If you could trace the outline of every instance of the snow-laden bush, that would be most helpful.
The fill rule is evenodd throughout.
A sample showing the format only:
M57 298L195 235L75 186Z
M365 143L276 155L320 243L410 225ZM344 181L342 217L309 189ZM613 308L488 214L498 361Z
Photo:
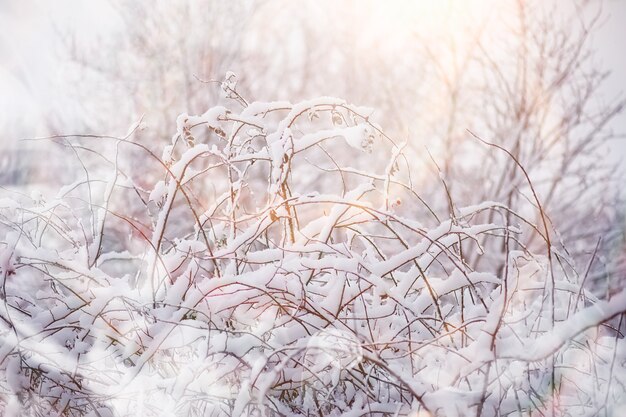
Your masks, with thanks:
M222 89L241 111L217 106L198 116L180 115L172 142L159 156L131 135L123 138L65 137L63 141L76 152L96 148L109 172L103 179L87 175L49 199L40 194L0 199L0 275L0 409L5 416L351 416L374 415L451 416L619 415L625 396L626 345L611 326L619 326L626 307L626 291L602 302L583 290L584 273L550 243L552 231L537 199L540 224L531 223L497 202L468 207L444 220L429 210L412 181L402 149L369 120L369 111L326 97L300 103L246 102L236 91L234 76L229 76ZM519 234L529 226L546 240L544 253L532 254L519 244ZM135 147L145 152L130 173L122 169L124 151ZM136 177L148 163L159 165L162 178ZM485 256L484 270L471 270L466 258ZM493 257L482 248L501 247Z

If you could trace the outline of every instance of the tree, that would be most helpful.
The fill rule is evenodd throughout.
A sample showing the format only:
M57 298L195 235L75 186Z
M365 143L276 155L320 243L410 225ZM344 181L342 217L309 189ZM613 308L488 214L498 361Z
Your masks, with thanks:
M182 111L198 112L217 99L216 91L196 78L214 81L229 69L242 74L238 87L244 97L299 100L318 95L345 97L348 102L363 103L377 109L371 120L384 121L389 136L408 143L405 150L414 162L413 179L419 181L436 214L446 216L460 206L491 200L505 202L512 208L527 215L538 212L525 178L506 153L487 146L477 137L504 148L524 166L544 204L544 213L561 235L555 241L567 243L580 269L593 256L588 283L599 291L610 293L607 276L619 277L623 271L610 253L620 235L613 232L619 226L619 208L623 203L619 185L622 181L614 166L606 161L607 141L614 136L608 125L623 108L624 100L604 103L598 92L608 74L595 64L591 40L603 17L601 1L575 2L568 6L554 2L512 0L485 5L450 1L439 7L416 3L381 7L372 2L308 2L292 4L281 1L267 1L255 8L199 2L140 4L112 2L123 21L122 36L110 45L97 45L96 50L114 51L119 60L78 50L73 55L81 64L98 71L109 84L122 85L134 100L126 113L143 114L149 128L142 133L149 147L168 139L174 124L166 122ZM125 131L129 118L112 121L105 110L105 119L91 126L91 131ZM523 244L532 246L541 237L529 230ZM118 93L107 100L115 107L123 107ZM91 87L83 94L93 96ZM592 252L600 238L597 254ZM134 177L147 176L143 170Z

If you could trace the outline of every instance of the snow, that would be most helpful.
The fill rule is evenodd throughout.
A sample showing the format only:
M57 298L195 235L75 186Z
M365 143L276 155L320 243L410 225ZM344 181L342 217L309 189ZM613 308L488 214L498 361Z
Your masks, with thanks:
M494 214L509 209L496 201L456 209L457 217L434 222L415 216L417 200L407 192L398 197L402 204L389 207L391 176L402 178L404 144L387 150L373 133L378 129L363 116L365 111L336 98L324 97L298 103L253 101L237 111L219 105L197 116L182 114L177 120L177 133L163 151L164 168L150 179L145 206L116 205L115 196L123 191L115 172L109 173L91 202L67 197L82 186L73 183L49 201L0 198L1 227L7 230L0 241L0 370L0 411L16 415L28 406L21 400L24 391L58 414L59 404L68 404L85 415L132 416L141 408L149 415L203 412L219 415L364 415L474 416L482 403L481 417L535 412L534 391L544 392L552 374L569 376L569 368L597 375L582 382L563 378L555 395L574 414L592 409L573 400L581 398L599 409L605 400L617 407L625 398L626 345L607 328L626 311L626 290L604 300L585 291L572 267L558 269L544 255L516 245L511 235L524 233ZM386 152L392 160L373 164L368 171L337 163L349 177L340 195L332 190L338 178L312 164L305 165L303 178L293 174L300 164L328 159L317 145L323 142L330 152ZM229 73L222 86L238 102L236 79ZM133 240L131 224L145 228L145 236ZM188 147L176 137L194 137ZM211 128L205 136L198 134L202 125ZM554 295L554 317L547 297Z

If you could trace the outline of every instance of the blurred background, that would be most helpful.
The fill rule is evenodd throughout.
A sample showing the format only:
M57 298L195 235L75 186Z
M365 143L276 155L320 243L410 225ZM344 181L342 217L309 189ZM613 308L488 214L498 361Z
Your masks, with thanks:
M43 141L21 140L52 135L83 134L122 136L141 118L146 127L135 138L158 153L174 134L178 113L200 114L213 105L225 102L218 85L228 70L237 74L239 92L249 101L299 100L322 95L336 96L375 109L373 117L397 142L406 142L416 186L438 212L453 215L461 206L497 200L530 217L535 211L526 180L509 156L476 140L476 136L505 148L525 168L537 189L558 236L583 271L592 258L589 280L598 292L610 296L626 272L624 191L626 146L626 117L623 111L626 86L626 0L537 0L293 1L279 0L226 2L193 0L165 1L34 1L4 0L0 2L0 184L3 193L29 193L35 188L46 195L82 174L82 159L62 147ZM146 176L139 160L130 176ZM532 234L525 243L533 246Z

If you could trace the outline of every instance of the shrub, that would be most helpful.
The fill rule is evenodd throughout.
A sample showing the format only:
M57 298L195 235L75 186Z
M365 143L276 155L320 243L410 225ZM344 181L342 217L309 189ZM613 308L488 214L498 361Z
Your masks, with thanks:
M93 149L108 172L102 181L90 175L61 190L55 198L17 196L0 200L1 225L0 268L2 308L0 315L0 407L5 415L64 416L351 415L487 416L504 415L593 415L613 412L624 397L626 347L609 322L621 319L626 308L626 291L601 302L583 289L584 273L577 273L566 255L551 246L548 223L536 225L501 204L488 202L465 208L444 220L429 210L411 179L410 165L397 144L369 119L370 112L329 96L299 103L246 102L237 92L230 74L222 89L240 111L217 106L198 116L181 115L177 121L178 130L160 157L133 137L64 137L62 142L76 150ZM519 242L518 235L529 226L545 240L544 253L529 253ZM123 170L125 149L140 148L145 158L133 161L135 175ZM139 166L158 165L161 177L136 179ZM481 270L472 270L467 258L486 257ZM483 249L497 246L505 249L489 255Z

